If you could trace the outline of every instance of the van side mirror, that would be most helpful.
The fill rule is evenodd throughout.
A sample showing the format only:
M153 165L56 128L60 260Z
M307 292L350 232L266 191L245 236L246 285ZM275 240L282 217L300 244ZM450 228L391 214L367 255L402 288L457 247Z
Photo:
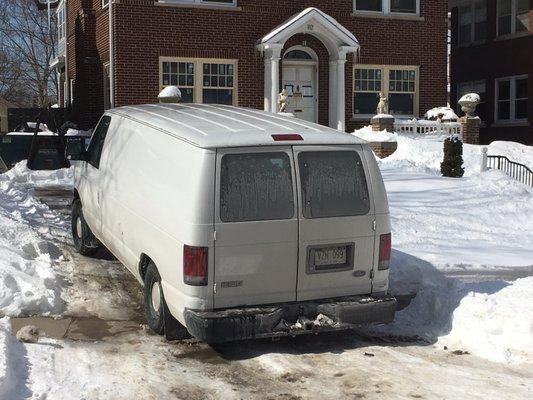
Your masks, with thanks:
M81 137L71 137L67 139L66 151L66 155L67 159L75 161L77 160L86 161L85 138Z

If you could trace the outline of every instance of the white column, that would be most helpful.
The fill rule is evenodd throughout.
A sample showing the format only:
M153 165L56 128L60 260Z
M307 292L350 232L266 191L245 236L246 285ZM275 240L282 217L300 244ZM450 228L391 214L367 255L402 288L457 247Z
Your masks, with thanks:
M277 100L279 92L279 65L280 57L272 57L270 64L271 68L271 113L277 113L278 111Z
M337 86L337 61L330 61L329 64L329 127L333 128L337 127Z
M345 67L346 59L338 59L337 62L337 80L338 84L337 97L337 129L342 132L345 132Z
M264 111L270 112L271 108L271 94L272 90L271 71L271 60L266 58L265 57L264 64L265 68L264 69Z

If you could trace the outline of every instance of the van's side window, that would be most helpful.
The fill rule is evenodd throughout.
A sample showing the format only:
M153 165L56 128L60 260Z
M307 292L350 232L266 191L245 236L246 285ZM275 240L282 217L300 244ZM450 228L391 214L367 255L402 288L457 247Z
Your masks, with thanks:
M268 220L291 219L294 214L294 203L290 161L288 154L281 153L264 153L232 154L226 155L222 158L220 191L220 217L223 222L235 222Z
M301 182L303 213L305 218L319 218L364 215L368 213L370 206L368 190L363 165L361 159L355 151L325 151L323 152L306 152L300 153L298 158Z
M100 160L103 147L105 140L111 121L111 117L104 115L101 119L94 132L87 150L88 156L88 162L96 168L99 168Z

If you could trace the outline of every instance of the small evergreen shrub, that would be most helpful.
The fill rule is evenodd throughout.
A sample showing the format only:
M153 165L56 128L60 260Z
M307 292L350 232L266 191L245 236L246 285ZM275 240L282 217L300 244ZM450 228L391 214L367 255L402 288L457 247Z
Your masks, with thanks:
M441 172L443 176L448 177L455 177L459 178L463 176L464 172L463 163L463 144L459 138L455 136L448 138L444 141L444 158L441 164Z

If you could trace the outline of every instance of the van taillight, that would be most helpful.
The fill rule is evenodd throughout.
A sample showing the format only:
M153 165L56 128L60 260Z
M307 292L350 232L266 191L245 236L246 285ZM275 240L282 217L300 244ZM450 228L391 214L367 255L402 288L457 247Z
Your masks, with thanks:
M384 234L380 236L379 259L378 270L385 270L389 269L390 265L391 251L391 233L387 233L389 234Z
M208 281L208 247L193 247L185 245L183 253L183 269L184 283L188 285L197 286L206 286Z

